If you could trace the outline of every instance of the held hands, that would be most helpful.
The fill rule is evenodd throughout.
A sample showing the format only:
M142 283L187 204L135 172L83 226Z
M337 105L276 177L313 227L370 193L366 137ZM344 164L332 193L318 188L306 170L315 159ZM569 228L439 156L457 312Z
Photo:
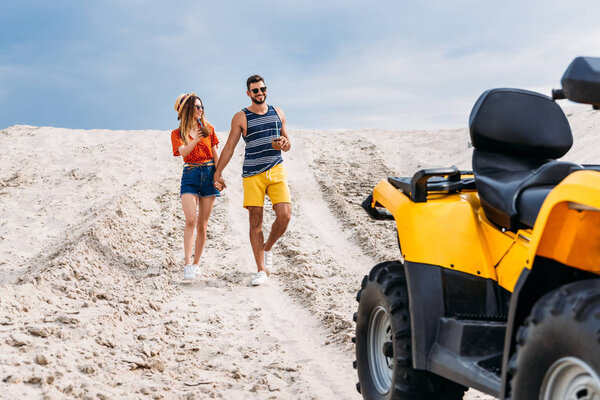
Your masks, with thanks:
M291 145L289 141L286 137L282 136L272 141L272 147L276 150L281 150L286 152L290 149Z
M221 175L222 174L216 174L215 172L214 179L214 186L217 190L221 191L225 189L227 187L224 180Z

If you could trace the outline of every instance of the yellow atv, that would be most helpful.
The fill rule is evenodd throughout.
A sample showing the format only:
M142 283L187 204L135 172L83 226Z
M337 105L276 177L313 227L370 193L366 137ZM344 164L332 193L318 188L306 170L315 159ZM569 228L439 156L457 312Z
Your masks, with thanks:
M355 367L359 378L358 389L363 399L462 399L468 386L504 400L600 400L600 166L558 161L572 146L572 132L563 111L553 100L563 98L600 107L600 58L578 57L571 63L552 99L536 92L514 89L495 89L484 92L473 107L469 122L473 148L472 171L459 171L456 167L420 170L412 178L390 178L380 181L362 205L373 218L395 220L402 260L377 264L364 279L357 295Z

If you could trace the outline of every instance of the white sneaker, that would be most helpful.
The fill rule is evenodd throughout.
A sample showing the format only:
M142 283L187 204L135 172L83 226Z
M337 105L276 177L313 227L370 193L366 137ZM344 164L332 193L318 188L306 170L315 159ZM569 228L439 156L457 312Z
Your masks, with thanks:
M251 282L253 286L257 286L262 284L266 282L268 280L267 275L265 271L259 271L252 280Z
M272 251L264 251L264 266L266 270L271 271L273 267L273 260Z
M190 280L195 279L195 273L193 265L186 265L184 268L184 280Z
M200 275L201 273L200 266L197 264L192 264L193 271L195 275Z

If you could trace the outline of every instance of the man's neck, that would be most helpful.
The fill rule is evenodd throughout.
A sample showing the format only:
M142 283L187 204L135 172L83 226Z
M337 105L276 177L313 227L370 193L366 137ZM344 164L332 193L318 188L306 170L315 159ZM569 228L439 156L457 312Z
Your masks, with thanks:
M248 108L248 110L256 114L264 114L268 112L268 106L266 102L265 102L261 104L257 104L253 102Z

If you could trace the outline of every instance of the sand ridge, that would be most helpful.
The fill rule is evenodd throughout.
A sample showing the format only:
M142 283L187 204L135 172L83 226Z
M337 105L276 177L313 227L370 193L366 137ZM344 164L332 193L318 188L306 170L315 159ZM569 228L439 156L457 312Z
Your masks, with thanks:
M0 131L0 145L3 149L0 173L0 377L3 389L0 398L60 399L65 398L98 399L135 398L170 399L220 398L225 399L360 399L355 387L352 314L356 311L355 297L363 275L377 262L400 258L393 223L369 220L359 205L377 182L390 175L405 176L427 167L456 165L470 170L471 149L467 129L399 132L375 130L291 131L293 149L285 155L294 210L288 231L274 250L276 266L267 285L255 289L249 283L255 269L248 239L247 213L241 206L241 158L243 151L241 143L224 175L229 187L217 201L209 223L207 246L201 261L202 274L191 284L181 280L183 215L178 196L181 161L172 156L168 131L87 131L17 125ZM599 113L582 106L567 110L575 136L575 144L565 159L585 163L599 163ZM266 203L265 227L275 216ZM471 390L465 398L491 399ZM223 144L227 133L217 133ZM43 151L28 153L32 146Z

